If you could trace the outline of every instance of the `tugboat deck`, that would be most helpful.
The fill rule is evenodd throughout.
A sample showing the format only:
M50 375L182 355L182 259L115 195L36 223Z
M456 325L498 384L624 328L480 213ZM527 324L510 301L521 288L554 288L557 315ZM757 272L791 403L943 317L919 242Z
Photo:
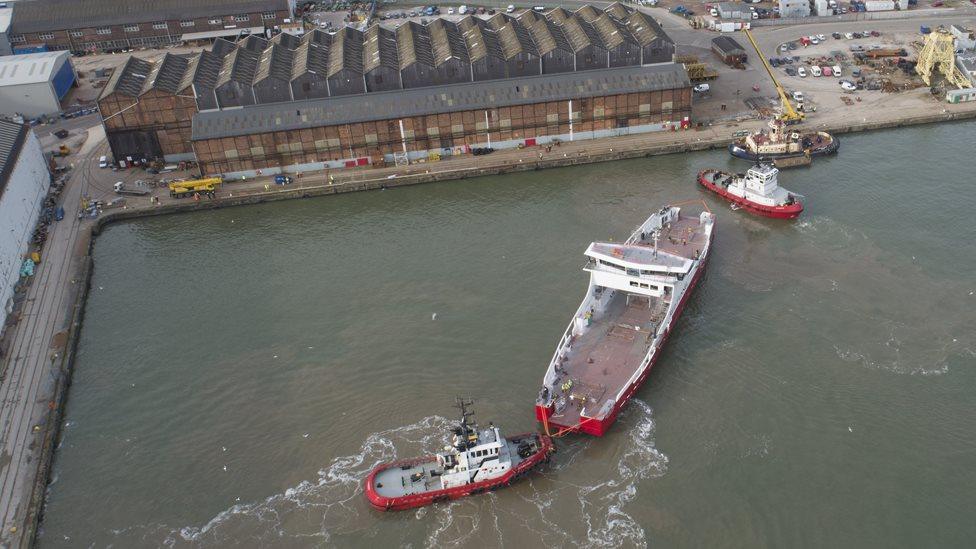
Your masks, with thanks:
M432 476L431 473L435 471L440 472L441 468L435 460L413 465L394 466L384 470L377 474L375 481L376 492L380 495L386 497L400 497L443 489L440 476ZM422 478L415 481L411 478L418 473L422 473Z

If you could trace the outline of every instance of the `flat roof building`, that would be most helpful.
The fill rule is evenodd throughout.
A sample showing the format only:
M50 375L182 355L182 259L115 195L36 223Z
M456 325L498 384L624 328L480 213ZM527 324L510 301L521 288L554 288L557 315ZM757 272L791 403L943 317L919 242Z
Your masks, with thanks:
M26 117L34 117L47 114L55 114L62 110L61 101L75 83L76 75L67 51L4 56L0 57L0 114L20 114Z
M45 44L49 50L69 50L75 52L108 51L139 47L156 47L180 42L184 33L198 36L238 29L250 32L278 25L291 18L294 11L294 0L33 0L14 3L10 34L10 41L14 47Z

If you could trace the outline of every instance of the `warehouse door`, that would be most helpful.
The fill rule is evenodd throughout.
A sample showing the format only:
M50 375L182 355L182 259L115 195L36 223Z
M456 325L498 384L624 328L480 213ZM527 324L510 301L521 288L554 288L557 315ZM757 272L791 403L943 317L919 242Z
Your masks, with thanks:
M108 135L108 140L116 161L125 160L151 160L157 158L162 158L163 154L155 131L136 131L113 132Z

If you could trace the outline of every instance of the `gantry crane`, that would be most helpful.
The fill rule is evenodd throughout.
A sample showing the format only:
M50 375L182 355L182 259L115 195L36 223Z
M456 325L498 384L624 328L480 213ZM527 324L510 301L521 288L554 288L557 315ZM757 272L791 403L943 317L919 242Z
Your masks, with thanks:
M761 51L757 43L748 29L744 28L742 29L751 44L770 77L780 98L782 106L782 113L776 118L786 124L793 124L801 122L804 118L804 114L796 110L793 106L785 90L779 83L775 76L771 66Z
M939 29L926 35L924 45L918 56L916 71L927 85L932 86L932 73L937 70L943 74L948 82L962 89L973 86L969 80L958 68L955 61L955 53L954 38L943 26Z

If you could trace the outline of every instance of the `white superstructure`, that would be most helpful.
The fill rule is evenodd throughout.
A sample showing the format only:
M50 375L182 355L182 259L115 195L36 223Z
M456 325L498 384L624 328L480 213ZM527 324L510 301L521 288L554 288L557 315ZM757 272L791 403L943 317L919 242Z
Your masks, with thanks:
M776 206L791 203L792 194L778 185L778 169L770 164L759 164L750 168L744 176L733 176L726 189L729 193L755 203L770 206Z

